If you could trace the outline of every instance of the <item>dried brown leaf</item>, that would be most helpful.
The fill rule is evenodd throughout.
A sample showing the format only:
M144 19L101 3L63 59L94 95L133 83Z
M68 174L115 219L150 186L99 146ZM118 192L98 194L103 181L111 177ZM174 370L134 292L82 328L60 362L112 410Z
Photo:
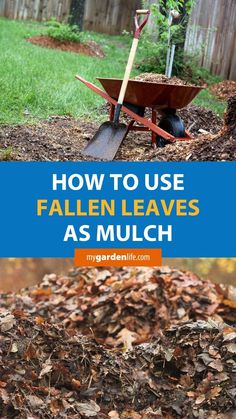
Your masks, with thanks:
M196 400L195 399L195 404L197 404L198 405L203 403L206 399L205 395L204 394L199 396L198 396Z
M16 324L16 320L15 318L12 314L8 314L3 317L0 317L0 328L1 332L5 332L10 330Z
M121 344L122 343L124 347L125 350L132 350L133 346L133 344L136 340L137 339L137 335L126 328L124 328L118 333L117 337L118 337L117 341L117 345Z
M208 365L212 368L218 371L218 372L222 372L223 371L223 367L222 363L220 359L217 359L213 361Z
M47 359L42 365L43 368L42 369L39 375L39 378L41 378L45 375L52 371L52 369L53 367L50 359Z
M40 398L34 395L28 395L27 398L27 402L29 402L29 403L33 408L37 408L42 406L44 403L44 401Z
M100 412L100 408L97 403L92 400L88 401L90 402L84 403L77 403L78 410L80 414L85 416L86 417L90 418L91 417L97 416L97 413Z

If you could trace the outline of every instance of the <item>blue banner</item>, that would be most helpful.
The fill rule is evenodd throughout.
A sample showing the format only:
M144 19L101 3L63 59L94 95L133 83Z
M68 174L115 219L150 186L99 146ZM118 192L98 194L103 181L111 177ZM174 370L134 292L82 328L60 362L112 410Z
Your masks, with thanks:
M236 163L226 162L218 163L165 163L161 162L127 163L120 162L106 163L85 162L81 163L28 163L2 162L0 166L1 197L0 216L1 230L0 257L73 257L75 248L162 248L163 257L236 257L236 248L235 243L236 231L235 210L236 206L235 183Z

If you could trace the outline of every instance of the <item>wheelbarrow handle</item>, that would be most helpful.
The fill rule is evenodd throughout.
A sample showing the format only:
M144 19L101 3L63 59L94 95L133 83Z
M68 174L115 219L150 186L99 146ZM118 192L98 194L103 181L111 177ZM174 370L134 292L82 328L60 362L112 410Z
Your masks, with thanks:
M136 14L134 19L135 21L135 29L136 27L134 38L139 39L141 32L144 27L148 21L150 14L150 10L146 9L148 10L144 9L146 10L136 10ZM138 16L140 15L142 14L146 15L146 18L140 23L138 20Z

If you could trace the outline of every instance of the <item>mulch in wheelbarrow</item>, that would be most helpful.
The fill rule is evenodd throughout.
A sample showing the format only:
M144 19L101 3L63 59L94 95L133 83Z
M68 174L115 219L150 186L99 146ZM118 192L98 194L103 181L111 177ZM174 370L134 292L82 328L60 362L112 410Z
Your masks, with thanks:
M132 79L134 80L143 81L153 83L169 84L174 85L191 86L195 86L195 85L183 80L176 77L175 76L170 78L162 74L150 73L142 73Z
M47 276L40 285L16 294L2 295L0 309L1 348L0 365L0 403L1 417L11 418L53 418L111 418L115 419L190 418L233 418L236 411L235 401L236 387L236 336L235 329L223 322L223 297L209 281L205 281L190 273L165 268L155 269L144 268L130 269L81 269L72 271L69 276L59 277L52 275ZM143 340L146 333L146 342L137 345L137 335ZM108 333L113 340L101 345ZM91 327L85 338L85 328L83 322ZM148 335L148 326L152 333Z

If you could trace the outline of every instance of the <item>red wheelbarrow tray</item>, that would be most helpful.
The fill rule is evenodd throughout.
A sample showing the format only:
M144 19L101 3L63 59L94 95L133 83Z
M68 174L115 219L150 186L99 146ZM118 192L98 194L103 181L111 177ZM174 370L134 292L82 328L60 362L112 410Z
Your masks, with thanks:
M159 109L169 108L176 109L180 109L186 107L203 88L199 86L180 85L176 84L158 83L135 80L129 80L125 96L125 101L134 105ZM122 82L122 79L108 78L97 78L109 96L115 99L118 98Z
M130 130L143 131L152 131L152 146L156 148L156 134L172 142L179 140L184 141L192 138L186 129L184 138L177 138L156 125L156 111L170 108L175 109L180 109L188 105L199 92L203 88L199 86L176 85L135 80L129 80L125 96L125 102L141 107L148 107L152 109L152 120L140 116L123 105L122 110L129 115L132 119L128 125L127 130L127 134ZM101 96L111 104L110 120L112 121L114 116L114 111L118 99L122 81L122 79L108 78L97 78L102 85L104 90L101 89L92 83L77 75L76 78L97 94ZM135 121L144 126L134 126Z

